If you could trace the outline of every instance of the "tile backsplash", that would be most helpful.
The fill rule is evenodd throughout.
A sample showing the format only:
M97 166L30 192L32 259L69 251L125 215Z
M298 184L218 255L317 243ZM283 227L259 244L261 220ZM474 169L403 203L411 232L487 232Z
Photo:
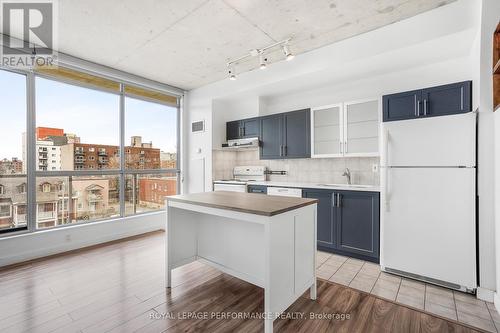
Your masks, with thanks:
M230 179L233 177L232 172L234 166L253 165L265 165L269 170L276 171L286 171L287 175L268 175L268 180L273 181L307 182L328 183L346 183L346 177L342 176L345 168L349 168L351 172L352 184L379 185L379 172L373 172L372 167L374 164L379 165L379 157L334 158L302 159L272 160L259 160L259 150L236 151L226 150L213 150L213 180Z

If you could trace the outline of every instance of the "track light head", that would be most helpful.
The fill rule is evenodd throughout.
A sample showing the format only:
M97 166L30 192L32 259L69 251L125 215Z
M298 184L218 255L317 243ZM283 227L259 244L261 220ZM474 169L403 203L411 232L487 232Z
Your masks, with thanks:
M229 64L228 67L228 71L229 79L234 81L235 79L236 81L236 76L234 68L235 67L231 64Z
M266 54L270 53L274 50L281 49L287 61L292 60L295 56L291 53L289 45L293 37L289 37L289 38L279 41L273 43L262 48L254 48L248 51L249 52L240 57L232 59L227 59L228 75L230 80L236 80L236 73L234 70L234 65L238 65L244 62L250 58L254 58L258 57L259 61L259 68L263 70L267 68L268 60Z
M266 69L267 65L267 57L265 57L263 53L260 53L259 56L260 69Z
M287 61L293 60L294 56L291 52L289 47L288 44L284 44L282 47L283 54L285 55Z

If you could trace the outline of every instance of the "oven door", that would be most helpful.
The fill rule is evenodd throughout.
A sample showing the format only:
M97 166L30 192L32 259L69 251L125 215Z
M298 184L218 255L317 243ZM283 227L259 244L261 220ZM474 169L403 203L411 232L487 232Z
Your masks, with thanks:
M214 183L214 191L223 191L242 192L246 192L246 185L244 184L228 184L218 183Z

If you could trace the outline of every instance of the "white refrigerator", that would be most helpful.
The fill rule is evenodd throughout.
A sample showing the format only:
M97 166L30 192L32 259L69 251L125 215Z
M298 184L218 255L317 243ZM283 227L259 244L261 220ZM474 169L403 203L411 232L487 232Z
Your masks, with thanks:
M410 277L459 290L473 292L477 286L476 271L476 113L470 112L465 114L435 117L411 120L386 122L381 125L382 140L381 167L381 264L385 271Z

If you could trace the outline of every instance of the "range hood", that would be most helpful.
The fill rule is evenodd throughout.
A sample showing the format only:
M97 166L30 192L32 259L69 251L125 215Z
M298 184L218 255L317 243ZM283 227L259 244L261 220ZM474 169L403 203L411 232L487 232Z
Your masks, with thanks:
M248 149L253 148L255 149L259 147L259 140L258 136L253 138L248 138L232 140L228 140L227 143L222 145L222 148L227 149Z

